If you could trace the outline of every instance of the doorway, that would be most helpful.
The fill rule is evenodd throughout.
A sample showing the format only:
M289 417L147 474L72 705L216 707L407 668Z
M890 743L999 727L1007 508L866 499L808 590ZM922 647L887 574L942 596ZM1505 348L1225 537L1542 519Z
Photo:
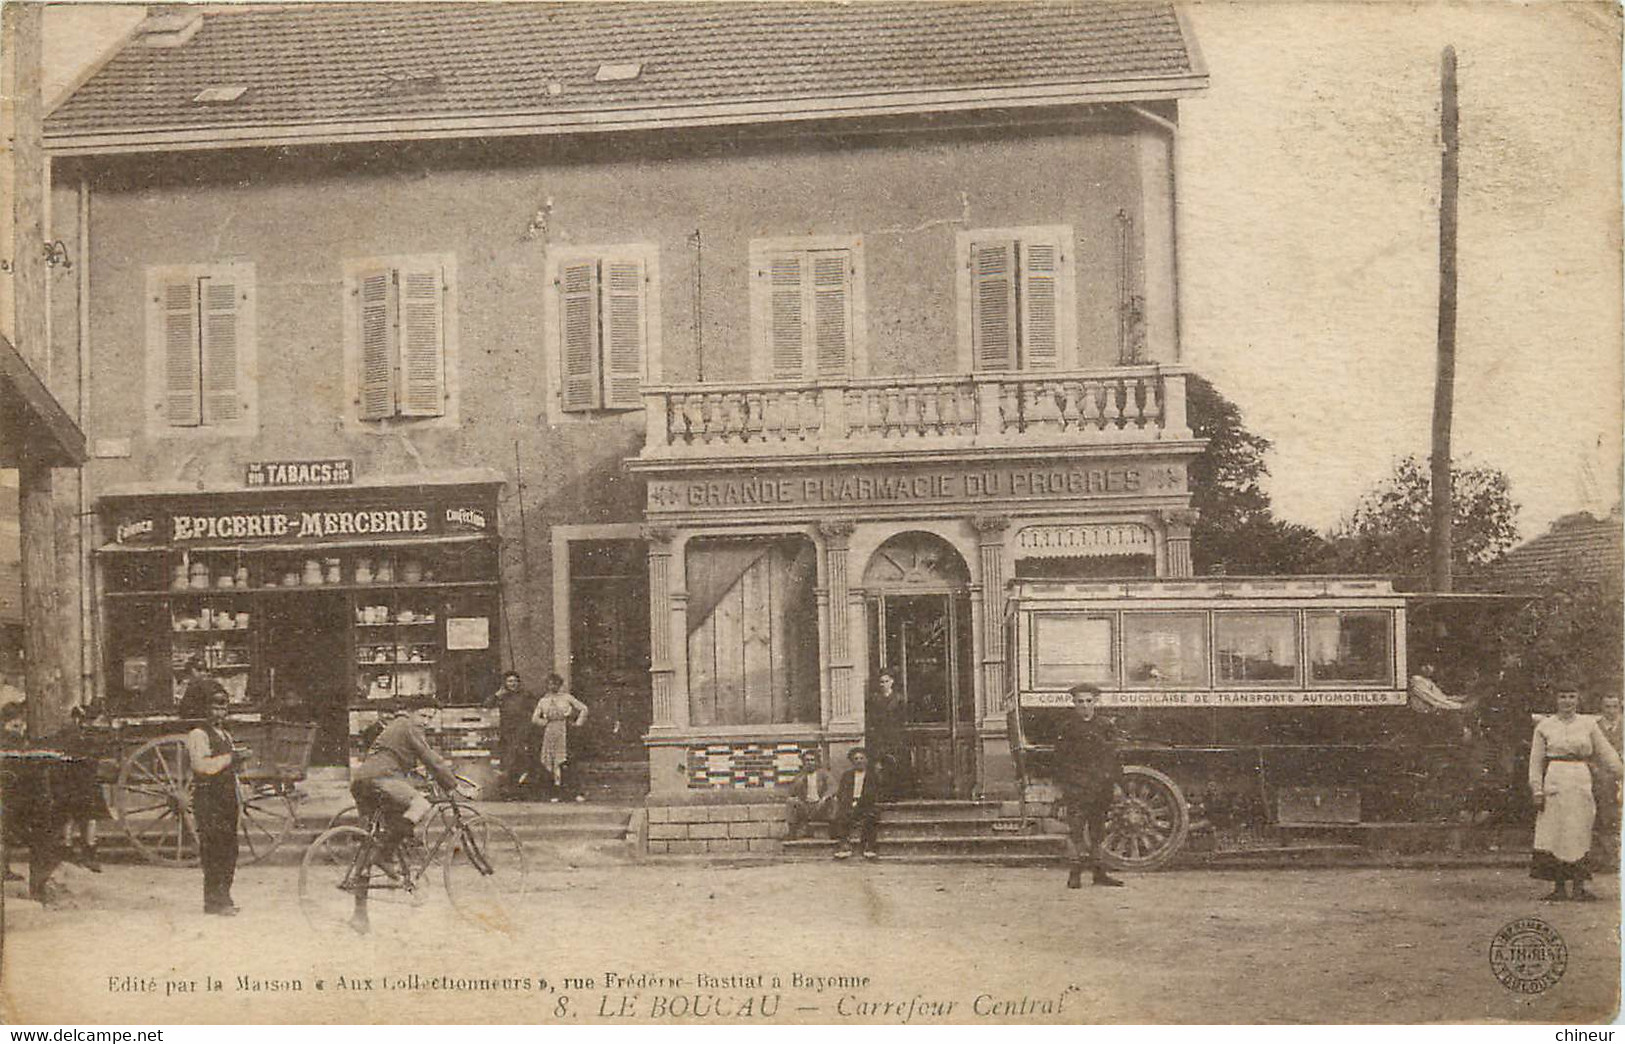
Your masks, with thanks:
M866 705L866 744L894 762L889 790L893 797L924 799L969 799L977 790L976 727L968 569L952 546L931 534L913 533L892 538L877 551L865 572L871 685ZM893 677L891 700L886 699L878 676L884 671Z
M263 600L265 624L264 652L267 668L265 683L275 715L289 719L314 721L318 725L310 763L330 767L348 764L348 704L352 701L349 689L349 606L343 594L327 592L291 592Z

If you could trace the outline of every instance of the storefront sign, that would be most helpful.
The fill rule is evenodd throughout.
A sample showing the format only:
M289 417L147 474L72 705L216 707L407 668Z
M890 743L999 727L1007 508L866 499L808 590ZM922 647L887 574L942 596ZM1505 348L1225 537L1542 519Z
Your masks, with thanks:
M1191 707L1223 708L1286 707L1348 707L1405 706L1408 695L1402 690L1266 690L1262 691L1103 692L1098 703L1105 707L1129 707L1153 709ZM1021 696L1022 707L1071 707L1071 697L1066 693L1052 692L1024 692Z
M187 545L217 543L364 541L494 533L496 528L494 502L460 491L442 498L413 489L381 491L328 493L290 491L272 496L241 494L157 501L146 499L119 504L111 509L107 524L114 542L125 545Z
M757 508L880 507L961 503L1060 501L1151 493L1182 492L1185 488L1185 466L1130 461L1093 466L1068 464L1024 463L932 467L884 466L778 474L731 475L691 480L653 480L648 485L649 513L728 512Z
M246 464L245 485L251 487L324 486L350 485L354 479L353 461L346 459L330 459L326 460L250 462Z
M1015 543L1018 553L1024 557L1087 557L1154 553L1153 536L1148 526L1132 523L1115 524L1046 525L1025 527L1016 534Z

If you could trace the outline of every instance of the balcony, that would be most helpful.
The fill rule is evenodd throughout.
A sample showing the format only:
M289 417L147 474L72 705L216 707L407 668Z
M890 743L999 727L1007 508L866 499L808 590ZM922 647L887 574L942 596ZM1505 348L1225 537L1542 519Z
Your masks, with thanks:
M840 379L823 382L704 383L645 387L643 394L648 424L642 462L765 459L991 449L1054 450L1192 440L1186 417L1184 368L1141 366L1082 371Z

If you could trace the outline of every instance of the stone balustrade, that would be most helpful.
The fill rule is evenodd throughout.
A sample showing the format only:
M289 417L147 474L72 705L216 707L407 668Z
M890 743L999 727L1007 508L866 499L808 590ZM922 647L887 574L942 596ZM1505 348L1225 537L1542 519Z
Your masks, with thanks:
M906 447L940 449L977 446L1031 446L1191 439L1185 408L1185 371L1149 365L1084 371L842 379L819 382L720 382L646 387L643 393L648 423L643 459L666 459L894 450Z

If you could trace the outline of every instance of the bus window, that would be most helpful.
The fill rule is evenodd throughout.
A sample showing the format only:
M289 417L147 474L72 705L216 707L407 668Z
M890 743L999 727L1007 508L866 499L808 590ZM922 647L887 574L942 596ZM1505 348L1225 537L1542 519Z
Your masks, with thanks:
M1393 685L1391 612L1376 610L1372 611L1309 611L1306 616L1311 683L1373 683Z
M1109 687L1116 683L1112 657L1113 641L1112 618L1104 616L1088 616L1077 614L1039 613L1033 619L1032 668L1034 688L1065 688L1081 682L1089 682Z
M1299 659L1296 614L1289 612L1233 611L1214 611L1215 668L1217 685L1230 687L1272 683L1291 684L1297 681Z
M1208 687L1207 613L1147 612L1127 612L1123 614L1124 660L1124 679L1126 687L1143 688L1177 688Z

